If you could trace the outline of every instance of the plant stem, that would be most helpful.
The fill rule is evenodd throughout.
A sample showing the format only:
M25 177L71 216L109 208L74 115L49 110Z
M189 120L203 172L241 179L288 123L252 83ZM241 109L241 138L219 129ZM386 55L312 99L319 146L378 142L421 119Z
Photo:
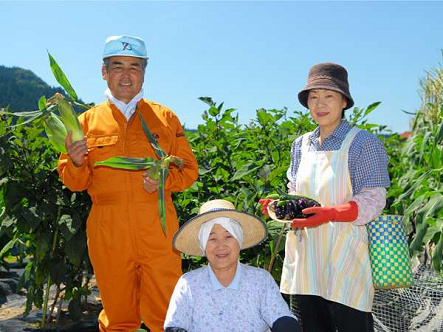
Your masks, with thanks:
M271 258L268 269L268 272L271 273L272 271L275 259L278 253L278 249L280 245L280 243L283 237L284 232L286 228L286 223L284 223L280 231L274 251L274 252Z
M51 285L51 277L49 273L48 277L47 284L45 292L45 296L43 305L43 309L41 323L41 328L44 328L46 321L46 316L48 305L49 297L49 293ZM58 234L58 223L60 216L61 210L61 206L58 206L56 227L55 228L53 241L52 248L49 254L51 260L57 244ZM53 300L55 301L58 299L56 298Z
M49 292L51 285L51 278L52 277L48 276L47 287L46 285L45 296L43 305L43 309L41 323L41 328L44 328L45 326L46 320L46 316L48 304L49 296Z
M57 300L59 296L61 291L60 286L61 285L57 285L56 293L55 298L51 306L51 308L47 319L47 323L49 323L50 319L51 316L52 318L57 301Z

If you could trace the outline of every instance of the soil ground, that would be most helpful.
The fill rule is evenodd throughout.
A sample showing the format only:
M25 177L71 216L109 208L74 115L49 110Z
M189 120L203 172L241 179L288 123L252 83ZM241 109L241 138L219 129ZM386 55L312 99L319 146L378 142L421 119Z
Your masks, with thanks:
M72 332L76 331L93 332L97 332L97 318L102 306L99 301L95 301L88 297L88 303L80 321L73 321L68 312L66 304L62 305L60 313L54 312L50 322L46 324L44 329L39 328L42 317L42 310L34 307L26 317L23 316L26 300L26 294L21 294L12 294L2 299L2 303L0 306L0 332L16 332L59 331ZM49 306L53 303L50 299ZM55 321L58 315L58 322Z
M97 324L97 318L99 313L102 308L98 290L93 279L90 284L92 292L88 298L80 321L73 321L69 315L67 307L68 303L63 302L60 309L58 309L58 301L50 321L46 324L44 329L39 328L42 317L42 310L34 307L26 317L22 316L25 310L26 300L26 293L22 290L17 290L18 281L23 272L23 267L12 268L8 271L0 270L0 332L9 332L66 331L75 331L94 332L98 331ZM51 287L50 296L48 306L50 308L53 302L55 294L55 287Z

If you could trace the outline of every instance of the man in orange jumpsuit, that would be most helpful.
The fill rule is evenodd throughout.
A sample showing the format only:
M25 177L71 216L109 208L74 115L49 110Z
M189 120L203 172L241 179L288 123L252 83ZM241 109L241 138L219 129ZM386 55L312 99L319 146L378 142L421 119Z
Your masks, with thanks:
M106 91L107 101L78 116L85 135L85 140L73 143L69 132L66 139L67 154L60 155L58 170L64 184L73 191L87 190L93 203L87 222L88 251L94 270L104 309L99 316L100 331L133 331L139 328L142 319L152 332L163 332L163 324L171 294L177 281L182 274L180 256L172 247L172 236L178 228L177 216L172 201L171 192L185 190L198 178L198 165L184 134L183 128L175 114L166 107L142 98L142 88L147 60L145 44L141 39L129 36L113 36L106 40L103 58L102 75L108 86ZM182 158L185 163L182 169L171 166L165 183L166 223L167 235L163 233L158 212L157 192L158 182L147 177L146 172L114 169L107 167L94 167L95 162L105 160L113 156L140 157L157 157L142 128L139 113L143 116L152 134L165 152Z

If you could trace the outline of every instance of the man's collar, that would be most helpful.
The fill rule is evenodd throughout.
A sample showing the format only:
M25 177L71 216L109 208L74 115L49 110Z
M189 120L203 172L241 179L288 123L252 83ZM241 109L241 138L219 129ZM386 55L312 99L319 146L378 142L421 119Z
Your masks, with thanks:
M212 288L214 291L222 289L226 289L237 290L239 286L239 281L240 283L242 269L241 264L242 263L238 262L236 272L232 282L226 287L221 284L218 280L211 268L210 264L208 265L208 269Z
M143 99L143 89L141 89L137 95L128 103L127 104L115 98L109 88L107 88L105 92L105 95L110 103L114 104L123 114L126 118L128 121L134 113L136 108L139 101Z

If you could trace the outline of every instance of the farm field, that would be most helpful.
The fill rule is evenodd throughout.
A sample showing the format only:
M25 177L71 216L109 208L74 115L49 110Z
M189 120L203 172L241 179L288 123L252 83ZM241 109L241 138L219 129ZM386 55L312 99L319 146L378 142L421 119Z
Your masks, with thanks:
M0 275L8 276L8 270L12 265L19 268L13 293L0 298L0 320L24 314L31 318L34 327L47 324L53 325L61 309L73 322L90 319L91 305L100 306L86 246L85 221L91 205L86 193L73 193L61 185L56 169L58 154L48 140L43 127L36 120L19 126L24 120L4 113L0 125L0 267ZM186 134L199 163L199 179L186 191L175 194L175 203L180 222L184 222L196 214L201 203L214 198L232 199L237 208L261 216L259 199L269 194L286 192L286 171L289 164L291 144L297 136L316 128L308 114L287 109L259 109L248 125L239 124L234 108L230 108L207 97L201 97L207 108L202 117L203 123ZM384 143L390 157L389 172L392 181L384 214L402 215L411 256L417 269L424 267L433 274L439 288L443 266L443 83L443 68L431 69L421 85L422 108L416 110L410 133L406 136L387 132L382 124L369 123L366 116L377 111L378 102L349 110L346 115L350 122L379 136ZM269 269L272 260L271 272L278 284L280 280L285 241L279 241L282 225L264 218L270 235L264 243L241 253L241 262ZM183 271L194 269L206 264L205 258L183 257ZM68 81L60 83L72 100L77 100ZM21 306L9 307L10 301L21 301ZM80 102L79 110L91 106ZM441 308L443 299L434 294Z

